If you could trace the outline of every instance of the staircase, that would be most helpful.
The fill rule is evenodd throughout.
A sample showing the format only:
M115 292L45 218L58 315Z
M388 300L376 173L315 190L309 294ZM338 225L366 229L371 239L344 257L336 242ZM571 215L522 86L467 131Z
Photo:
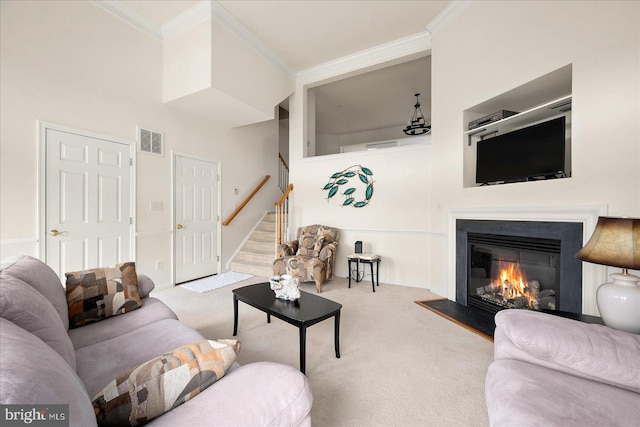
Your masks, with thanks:
M230 270L237 272L255 275L258 276L269 277L273 275L272 265L275 258L276 222L276 216L275 212L269 212L264 218L229 265Z

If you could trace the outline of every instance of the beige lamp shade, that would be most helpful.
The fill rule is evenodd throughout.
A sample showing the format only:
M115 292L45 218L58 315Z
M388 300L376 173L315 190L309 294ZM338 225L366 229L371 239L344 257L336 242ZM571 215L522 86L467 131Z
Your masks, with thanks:
M596 227L590 239L587 243L575 256L582 261L627 269L640 269L640 218L623 218L599 217Z

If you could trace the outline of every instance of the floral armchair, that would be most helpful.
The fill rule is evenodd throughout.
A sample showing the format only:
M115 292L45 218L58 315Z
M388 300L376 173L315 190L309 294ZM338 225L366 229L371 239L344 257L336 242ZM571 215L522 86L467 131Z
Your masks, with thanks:
M338 245L339 232L337 228L317 224L298 228L295 240L280 245L277 249L277 257L273 263L273 270L275 275L288 274L302 282L314 281L318 293L322 293L322 285L324 281L333 279L334 275L335 257Z

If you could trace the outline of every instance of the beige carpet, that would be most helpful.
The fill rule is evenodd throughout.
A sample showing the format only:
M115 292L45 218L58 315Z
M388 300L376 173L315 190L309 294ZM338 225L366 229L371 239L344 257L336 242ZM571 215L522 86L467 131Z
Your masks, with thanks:
M487 426L488 421L484 399L484 376L493 356L493 343L417 305L414 301L439 298L424 289L382 284L372 293L370 282L366 281L347 287L347 278L337 278L323 286L322 296L342 304L340 339L340 360L335 357L333 341L334 323L333 318L307 328L306 372L314 394L312 420L313 426ZM179 287L152 293L154 297L161 299L177 313L180 319L198 330L207 338L224 338L233 336L233 289L267 280L258 276L206 293L196 293ZM237 362L244 364L264 360L299 366L298 329L276 318L268 325L265 314L240 302L238 337L243 343ZM303 291L316 292L313 283L301 284Z

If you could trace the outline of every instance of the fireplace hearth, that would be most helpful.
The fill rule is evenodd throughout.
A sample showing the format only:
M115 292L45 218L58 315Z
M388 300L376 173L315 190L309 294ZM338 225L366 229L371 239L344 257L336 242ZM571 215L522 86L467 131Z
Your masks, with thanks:
M580 261L575 258L575 254L582 246L582 223L537 221L472 220L458 219L456 223L456 302L491 313L504 309L523 309L582 313L582 270Z

